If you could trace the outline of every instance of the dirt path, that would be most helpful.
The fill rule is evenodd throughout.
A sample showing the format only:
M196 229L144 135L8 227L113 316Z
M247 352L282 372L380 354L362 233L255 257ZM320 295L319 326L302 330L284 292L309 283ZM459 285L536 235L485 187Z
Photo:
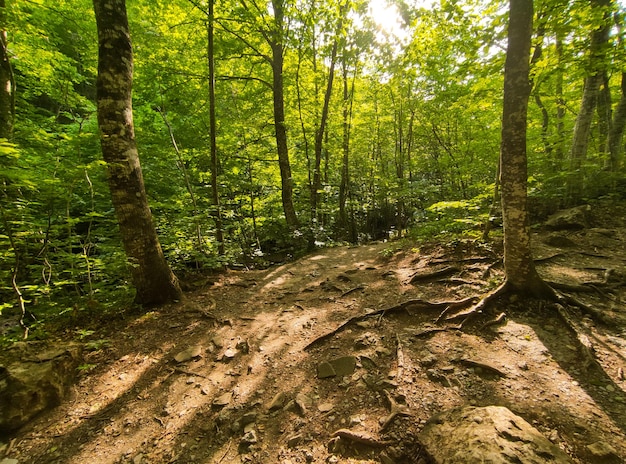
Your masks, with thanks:
M527 420L580 463L594 462L587 445L605 441L626 461L626 328L625 285L604 291L598 286L576 296L603 314L604 324L573 312L594 345L600 366L583 364L572 332L564 327L553 306L516 299L496 302L492 312L462 330L429 331L440 312L417 305L351 323L345 329L305 350L306 346L352 317L414 299L433 301L456 300L486 292L502 280L498 253L470 242L460 241L449 246L414 249L392 243L327 249L286 265L262 271L232 271L188 296L184 303L96 329L85 362L95 367L84 374L67 401L18 432L6 454L20 463L338 463L425 463L416 436L427 419L439 411L461 405L504 405ZM611 229L593 229L565 234L575 246L556 248L551 233L535 237L537 264L546 279L565 284L607 281L607 269L618 281L626 276L625 224L611 224ZM502 323L485 328L483 324L503 311L507 315ZM437 279L420 279L415 275L444 269ZM329 365L341 375L322 379Z

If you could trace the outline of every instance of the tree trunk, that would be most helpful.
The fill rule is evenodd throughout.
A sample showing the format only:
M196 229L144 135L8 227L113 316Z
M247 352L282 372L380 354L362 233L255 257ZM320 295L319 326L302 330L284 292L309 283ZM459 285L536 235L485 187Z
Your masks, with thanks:
M216 126L215 75L214 46L214 4L213 0L208 0L208 14L207 33L208 39L207 50L207 54L209 77L209 117L211 172L211 183L212 201L214 209L213 214L215 222L215 237L217 242L219 255L223 256L225 252L221 211L218 184L218 166L217 149Z
M622 152L623 145L622 143L624 131L626 124L626 73L622 73L621 82L621 97L613 116L613 120L609 134L609 162L606 168L612 172L617 172L619 169L619 164Z
M97 23L99 55L98 63L97 96L98 120L103 157L107 164L109 185L125 251L130 262L131 273L136 292L135 302L139 304L152 305L180 299L182 295L178 282L165 260L156 232L147 200L135 139L132 112L131 92L132 88L133 56L125 4L125 0L94 0L94 9Z
M531 254L530 239L530 231L527 202L527 164L526 141L528 100L530 95L529 65L533 12L533 0L511 0L508 35L508 42L504 75L504 92L500 162L501 197L503 214L504 240L504 265L507 285L516 291L541 296L548 294L550 289L537 274Z
M281 178L283 208L287 224L290 230L295 230L299 226L293 202L293 184L287 139L287 130L285 122L284 95L283 76L284 50L283 46L284 22L283 0L272 0L275 27L274 36L270 42L272 53L272 59L273 83L272 81L275 134Z
M566 202L571 205L580 202L584 189L584 176L582 170L582 163L586 157L593 116L598 100L600 88L603 78L603 72L606 50L606 45L609 35L609 8L610 0L591 0L592 8L603 10L604 21L592 35L588 60L590 73L585 80L582 99L580 109L576 119L570 153L570 173L567 184L567 195Z
M311 221L314 222L317 218L317 212L319 193L321 186L321 163L324 135L328 116L330 100L333 86L337 52L337 38L335 38L332 49L328 81L325 94L320 122L315 137L315 162L313 176L313 182L311 190Z
M15 108L15 84L14 77L9 57L6 26L6 13L5 0L0 0L0 137L9 140L12 138Z
M339 225L340 233L343 239L347 227L348 221L346 207L346 202L350 184L349 171L349 141L350 127L349 112L350 96L348 84L348 71L346 54L344 49L342 60L343 94L342 121L343 125L342 140L342 155L341 176L339 190Z

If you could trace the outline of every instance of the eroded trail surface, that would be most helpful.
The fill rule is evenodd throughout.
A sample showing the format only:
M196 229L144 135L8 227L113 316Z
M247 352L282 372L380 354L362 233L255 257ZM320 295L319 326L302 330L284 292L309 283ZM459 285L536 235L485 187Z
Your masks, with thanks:
M428 463L416 435L434 414L461 405L502 405L527 420L578 463L599 462L589 446L598 443L611 445L619 459L626 461L626 309L626 230L623 211L608 211L601 226L573 232L542 232L534 238L538 267L546 279L566 287L588 283L571 294L598 312L601 321L572 308L567 309L593 345L598 364L585 362L573 332L564 325L553 304L514 298L494 302L488 313L475 318L460 330L440 330L446 324L434 324L442 308L416 302L396 308L411 299L427 302L454 301L483 294L503 280L499 252L472 242L414 248L407 244L389 243L326 249L288 264L261 271L229 271L187 295L185 302L96 329L85 362L96 366L82 376L69 399L21 430L12 440L8 456L22 463L333 463ZM374 312L373 316L356 319L330 334L351 318ZM501 313L506 315L496 324L486 324Z

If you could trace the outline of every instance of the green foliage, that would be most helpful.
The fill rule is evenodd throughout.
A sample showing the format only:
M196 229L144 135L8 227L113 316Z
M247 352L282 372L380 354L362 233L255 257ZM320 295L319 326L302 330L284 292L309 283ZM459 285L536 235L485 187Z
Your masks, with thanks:
M402 15L412 34L404 45L385 39L367 13L367 2L349 2L350 13L338 29L339 3L284 4L288 27L281 38L285 48L284 93L295 204L302 226L289 231L283 217L280 180L274 137L271 52L267 39L278 33L263 2L215 1L218 178L225 254L217 255L215 208L211 199L207 65L207 16L200 3L158 0L128 3L135 58L134 91L134 122L144 178L155 223L166 257L180 278L228 265L265 265L298 255L307 247L409 234L420 239L478 236L490 206L499 154L503 59L506 17L499 2L472 0L440 3L428 10L403 4ZM73 323L115 313L132 299L128 268L119 237L98 140L95 101L97 47L92 5L88 0L64 0L52 2L9 2L7 23L11 61L17 82L16 121L12 143L0 139L0 203L2 210L0 237L0 317L14 317L19 311L12 283L13 275L26 303L32 334L45 334L44 325L56 318ZM533 215L539 216L559 206L569 173L569 140L585 77L590 34L601 19L584 2L538 1L536 24L543 26L541 57L533 62L533 95L529 111L529 192ZM340 48L323 149L317 218L309 216L315 130L319 125L331 47L336 39ZM592 141L580 171L585 198L618 193L624 163L614 172L605 172L607 154ZM624 52L615 33L606 56L612 103L619 101ZM349 173L344 206L340 202L344 168ZM596 119L591 140L600 136ZM344 143L349 153L344 167Z

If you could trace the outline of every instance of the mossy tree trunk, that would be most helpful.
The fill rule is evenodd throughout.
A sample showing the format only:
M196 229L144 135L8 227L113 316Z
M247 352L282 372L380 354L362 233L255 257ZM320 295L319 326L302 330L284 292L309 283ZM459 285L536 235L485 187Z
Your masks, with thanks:
M139 304L152 305L179 299L182 294L177 280L166 261L158 239L147 200L134 133L131 96L133 72L133 56L126 10L125 0L93 0L98 32L98 50L97 105L101 144L104 159L107 163L109 185L124 247L130 264L133 283L136 289L135 303Z

